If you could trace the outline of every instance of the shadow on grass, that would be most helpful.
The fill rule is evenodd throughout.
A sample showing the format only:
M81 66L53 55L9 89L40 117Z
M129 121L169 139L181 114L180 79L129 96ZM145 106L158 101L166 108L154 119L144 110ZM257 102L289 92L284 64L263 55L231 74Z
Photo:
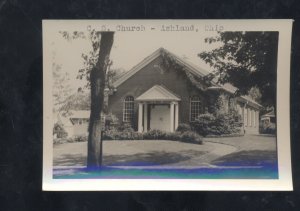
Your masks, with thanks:
M153 165L157 165L170 164L188 160L196 156L200 156L206 153L207 152L202 152L191 150L187 150L189 151L172 152L168 152L154 151L146 153L139 153L131 155L113 155L105 156L104 159L104 165L118 165L123 166L121 165L136 166Z
M275 151L257 150L252 150L248 151L241 151L227 155L224 156L217 159L211 162L213 163L210 164L221 166L267 166L271 165L272 166L277 165L277 154Z
M146 153L140 153L129 155L105 155L103 159L103 166L140 166L157 165L170 164L188 160L195 157L200 156L208 152L201 152L194 150L186 150L188 151L172 152L154 151ZM57 158L54 159L54 166L86 166L86 157L81 154L65 154Z
M87 162L87 158L83 154L77 153L79 154L65 154L57 158L54 158L53 166L86 166Z

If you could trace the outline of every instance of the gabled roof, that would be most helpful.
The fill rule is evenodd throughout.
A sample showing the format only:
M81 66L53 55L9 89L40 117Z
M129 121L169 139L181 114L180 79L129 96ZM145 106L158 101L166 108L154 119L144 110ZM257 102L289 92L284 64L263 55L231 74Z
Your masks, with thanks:
M275 113L274 110L272 111L267 113L261 116L262 117L275 117Z
M113 83L114 87L116 88L144 67L164 53L167 53L173 56L177 61L183 65L192 73L199 76L204 76L208 74L209 74L209 72L193 64L185 59L181 58L178 56L174 54L163 48L160 48L158 49L150 55L144 59L130 70L121 76L118 80Z
M135 99L138 101L180 101L180 98L178 97L170 91L168 90L164 87L160 85L156 85L151 88Z
M139 63L130 70L122 75L118 80L113 83L113 86L116 88L144 67L164 53L166 53L172 56L179 63L185 67L192 73L197 76L203 77L204 76L208 75L210 72L200 67L199 67L185 59L181 58L173 53L163 48L159 48L154 52ZM229 93L234 94L237 90L237 88L228 83L221 85L218 84L214 81L212 81L213 86L209 87L208 89L212 90L216 90L221 89ZM252 99L248 96L241 96L240 95L239 100L249 103L255 106L261 107L263 106L258 103Z

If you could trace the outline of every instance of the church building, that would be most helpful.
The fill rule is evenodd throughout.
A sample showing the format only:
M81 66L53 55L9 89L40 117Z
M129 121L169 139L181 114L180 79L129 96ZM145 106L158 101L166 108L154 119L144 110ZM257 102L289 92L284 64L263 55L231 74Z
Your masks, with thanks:
M115 81L108 97L108 111L115 115L121 122L130 124L136 131L143 132L155 129L171 132L175 131L180 123L191 124L201 113L212 112L217 99L221 97L225 103L225 109L229 110L229 106L234 106L242 117L243 126L242 132L254 134L259 134L259 112L262 106L247 96L235 96L236 88L229 84L219 85L215 82L210 73L202 68L196 66L186 59L181 58L165 49L160 48L147 57L117 80Z

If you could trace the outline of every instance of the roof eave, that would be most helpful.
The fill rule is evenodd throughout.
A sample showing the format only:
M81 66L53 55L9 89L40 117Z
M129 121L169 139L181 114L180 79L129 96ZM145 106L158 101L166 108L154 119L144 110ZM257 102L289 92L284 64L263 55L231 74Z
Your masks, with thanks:
M236 93L232 91L220 86L212 86L207 88L209 89L207 90L223 90L231 94L235 94Z
M241 101L242 101L247 104L249 104L253 106L253 105L259 109L263 108L264 107L260 104L252 100L246 99L245 97L241 96L237 99Z

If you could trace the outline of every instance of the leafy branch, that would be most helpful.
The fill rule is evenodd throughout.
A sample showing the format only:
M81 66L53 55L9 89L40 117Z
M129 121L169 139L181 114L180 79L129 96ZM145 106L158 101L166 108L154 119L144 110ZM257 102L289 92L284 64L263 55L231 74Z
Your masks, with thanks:
M87 28L87 32L77 31L71 32L65 31L61 31L59 32L62 36L64 38L68 41L70 41L78 39L82 39L89 40L90 43L92 47L91 51L87 53L83 53L82 52L81 57L83 60L83 66L82 68L78 70L78 74L76 78L81 80L85 79L87 83L85 84L84 88L90 89L90 74L93 68L95 68L97 64L99 55L100 48L101 32L97 31L89 26ZM106 60L107 72L110 72L110 68L112 64L113 64L111 60L108 59ZM107 77L106 81L108 82L109 80ZM107 83L107 87L111 85ZM107 74L108 76L113 74Z

